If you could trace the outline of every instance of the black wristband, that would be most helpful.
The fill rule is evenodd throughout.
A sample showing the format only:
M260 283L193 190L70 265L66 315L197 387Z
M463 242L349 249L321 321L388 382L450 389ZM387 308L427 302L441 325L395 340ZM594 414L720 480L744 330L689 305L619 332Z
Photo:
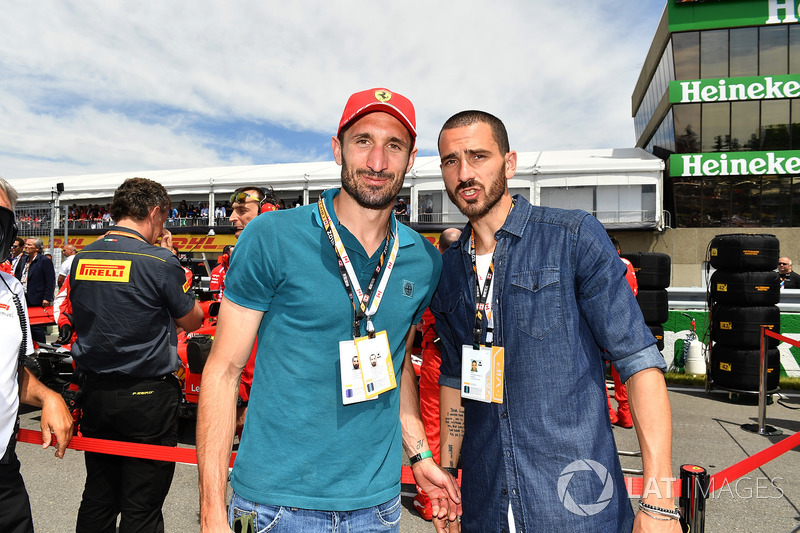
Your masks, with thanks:
M432 458L433 456L432 452L429 449L423 452L410 457L409 458L409 462L411 466L422 460L428 458Z
M456 478L458 477L458 468L452 467L443 467L441 468L449 474Z

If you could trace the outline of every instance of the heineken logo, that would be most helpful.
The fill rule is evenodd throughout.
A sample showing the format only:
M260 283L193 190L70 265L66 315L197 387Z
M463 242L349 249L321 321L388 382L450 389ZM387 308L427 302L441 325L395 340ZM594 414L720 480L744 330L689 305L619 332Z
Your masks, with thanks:
M756 25L789 24L797 23L800 18L800 0L672 0L668 3L669 17L669 28L671 32L730 27L736 27Z
M785 175L800 174L800 151L796 150L788 151L764 152L741 152L719 153L689 154L671 154L670 159L670 175L675 176L688 177L758 175Z
M796 74L789 75L731 78L677 81L670 81L669 86L669 99L671 103L694 103L728 101L782 99L800 97L800 75Z

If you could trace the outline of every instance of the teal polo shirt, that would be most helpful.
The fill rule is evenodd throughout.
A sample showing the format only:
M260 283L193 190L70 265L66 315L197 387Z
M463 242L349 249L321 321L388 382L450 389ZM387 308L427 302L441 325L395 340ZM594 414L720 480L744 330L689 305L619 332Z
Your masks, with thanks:
M353 306L341 278L336 255L323 228L317 204L262 214L248 224L238 240L226 278L225 297L239 305L265 312L259 328L253 385L241 444L231 477L231 486L241 496L256 503L320 510L345 511L380 505L399 494L402 459L399 386L382 394L375 400L349 405L342 405L338 342L352 339ZM409 328L420 320L437 286L441 270L441 256L429 241L404 225L393 222L400 247L385 293L373 322L377 331L387 330L396 376L400 377L405 353L405 338ZM378 263L383 245L369 257L355 237L337 220L332 201L339 189L323 192L324 202L339 232L362 288L366 286Z

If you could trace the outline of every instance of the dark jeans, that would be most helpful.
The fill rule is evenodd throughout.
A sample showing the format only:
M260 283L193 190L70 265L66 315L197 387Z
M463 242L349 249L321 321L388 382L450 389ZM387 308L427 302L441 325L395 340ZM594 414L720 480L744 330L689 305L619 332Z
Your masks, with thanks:
M161 509L170 487L175 467L174 463L123 457L87 452L85 458L87 476L76 527L76 533L115 533L118 513L122 515L119 533L143 532L164 532L164 524ZM87 376L83 399L82 434L87 437L170 446L177 446L178 419L177 415L180 398L179 384L174 377L141 379Z
M41 325L31 325L30 327L32 339L38 343L41 344L46 342L46 330L45 326Z
M20 463L14 454L9 463L0 464L0 530L4 533L27 533L34 532L29 499L20 471Z

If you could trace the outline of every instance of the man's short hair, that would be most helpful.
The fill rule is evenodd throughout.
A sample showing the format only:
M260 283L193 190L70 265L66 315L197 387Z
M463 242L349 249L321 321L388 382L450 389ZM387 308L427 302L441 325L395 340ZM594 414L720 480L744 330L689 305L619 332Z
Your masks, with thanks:
M502 121L498 118L486 112L477 110L467 110L458 113L449 118L443 125L438 138L440 140L443 131L458 128L469 126L478 123L484 123L490 126L493 138L500 150L501 154L507 154L510 150L510 146L507 131Z
M44 246L43 243L42 239L37 237L30 237L29 240L33 240L33 245L37 248L38 252L42 251Z
M18 193L4 178L0 177L0 191L2 191L8 199L10 206L11 210L14 211L16 204L18 200Z
M160 183L144 178L135 177L127 179L115 192L110 208L110 215L116 221L126 218L130 218L136 221L144 221L154 207L160 207L166 214L171 211L172 202L166 189Z
M25 239L21 237L16 237L14 240L18 246L21 251L24 246L25 242Z

